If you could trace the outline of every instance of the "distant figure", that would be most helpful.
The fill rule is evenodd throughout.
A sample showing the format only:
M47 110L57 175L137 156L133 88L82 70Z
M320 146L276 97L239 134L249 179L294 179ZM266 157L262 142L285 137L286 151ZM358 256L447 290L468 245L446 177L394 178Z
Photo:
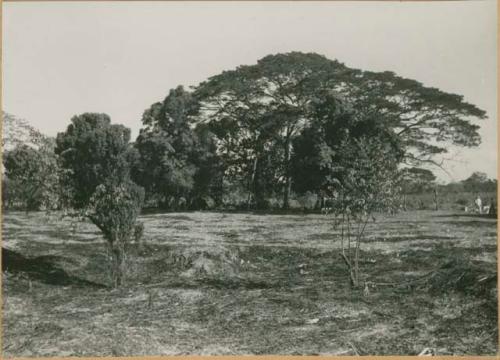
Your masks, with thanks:
M330 208L332 207L325 207L321 208L321 213L325 215L328 215L332 209Z
M478 195L475 201L475 204L478 210L479 214L482 214L482 201L479 195Z
M496 218L497 214L495 203L493 198L491 198L490 201L490 205L488 213L488 215L495 216Z

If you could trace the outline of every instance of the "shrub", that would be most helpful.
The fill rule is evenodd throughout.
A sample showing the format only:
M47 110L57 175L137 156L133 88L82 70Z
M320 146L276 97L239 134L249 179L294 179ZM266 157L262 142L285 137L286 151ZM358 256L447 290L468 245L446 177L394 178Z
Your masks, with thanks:
M314 209L315 205L316 205L318 196L315 194L309 191L307 191L304 195L300 196L297 200L304 209Z
M8 186L3 193L5 203L9 205L18 205L26 210L54 209L58 206L59 196L59 169L56 157L49 143L39 149L35 149L27 145L20 145L12 150L5 152L3 159L3 163L5 167L5 174L8 181ZM7 184L5 176L3 180L3 185Z
M90 200L89 206L87 210L87 216L103 233L108 245L108 249L112 256L112 271L113 287L122 286L126 261L126 244L130 241L131 237L136 235L140 225L136 224L136 219L140 212L144 199L144 189L129 180L128 180L120 183L109 182L99 185Z

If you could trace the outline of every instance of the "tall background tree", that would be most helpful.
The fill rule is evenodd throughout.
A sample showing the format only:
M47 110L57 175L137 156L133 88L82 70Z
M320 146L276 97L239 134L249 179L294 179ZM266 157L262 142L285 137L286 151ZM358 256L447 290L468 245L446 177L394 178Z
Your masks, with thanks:
M219 166L212 137L208 128L199 127L195 130L192 118L197 109L197 104L193 99L191 93L180 86L175 89L171 90L163 102L155 103L145 111L142 120L144 126L141 130L135 144L139 155L133 170L133 177L139 185L145 186L147 198L154 201L162 208L173 209L185 208L195 202L199 203L209 190L217 187L216 182L220 181L217 174Z
M228 131L218 134L222 151L235 163L240 165L236 168L246 179L252 179L253 184L247 187L256 195L258 177L257 168L266 144L276 143L282 148L278 178L283 180L283 207L287 209L292 179L293 141L315 123L321 113L328 114L332 102L323 101L325 94L342 101L364 118L375 119L377 126L389 129L400 139L404 153L403 162L413 166L427 163L438 164L437 155L445 153L450 144L461 146L476 146L480 143L479 126L473 123L472 119L483 119L487 116L484 111L464 101L463 97L425 86L417 81L401 77L391 72L371 72L350 68L335 60L330 60L320 55L294 52L267 56L254 65L242 66L212 77L198 86L194 94L200 104L200 121L217 124ZM323 106L323 110L318 112L318 106Z

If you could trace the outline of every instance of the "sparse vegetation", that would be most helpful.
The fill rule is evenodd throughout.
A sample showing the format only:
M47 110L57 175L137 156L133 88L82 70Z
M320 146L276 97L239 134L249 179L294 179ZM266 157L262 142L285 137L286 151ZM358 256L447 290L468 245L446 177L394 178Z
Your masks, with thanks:
M369 290L351 288L346 278L345 264L340 257L340 229L332 230L330 217L322 215L263 215L202 212L142 215L139 220L145 224L143 256L134 256L138 248L129 243L128 286L110 291L105 258L106 242L91 222L82 223L78 232L71 233L68 219L63 222L54 214L11 212L4 215L4 243L12 252L23 255L23 262L3 258L4 273L3 290L4 356L103 356L215 354L297 354L378 355L416 355L427 347L435 349L438 355L492 355L497 350L496 247L496 220L483 217L431 211L417 211L377 217L377 222L367 224L366 241L360 251L360 267Z
M342 143L342 156L331 164L332 173L330 189L334 192L329 194L332 198L332 212L335 216L335 226L340 222L342 247L341 255L348 267L351 283L355 287L359 286L361 277L359 264L361 244L364 240L366 227L369 221L373 221L375 212L382 213L394 213L398 210L399 188L398 148L389 142L375 138L360 138Z

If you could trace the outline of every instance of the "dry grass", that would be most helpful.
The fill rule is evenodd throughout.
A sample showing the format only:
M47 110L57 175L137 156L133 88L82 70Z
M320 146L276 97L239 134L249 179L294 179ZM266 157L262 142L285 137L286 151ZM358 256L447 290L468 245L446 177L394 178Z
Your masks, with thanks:
M345 267L338 254L339 238L328 217L319 215L262 215L195 212L191 213L145 215L144 249L129 248L128 285L120 290L109 290L104 243L93 225L82 223L74 234L69 222L40 214L4 213L3 239L10 258L4 262L4 356L72 356L210 354L332 354L343 355L368 354L417 354L426 347L434 348L441 355L492 355L497 351L496 242L496 220L431 212L413 212L383 218L369 225L367 242L363 244L362 265L368 289L350 289Z

